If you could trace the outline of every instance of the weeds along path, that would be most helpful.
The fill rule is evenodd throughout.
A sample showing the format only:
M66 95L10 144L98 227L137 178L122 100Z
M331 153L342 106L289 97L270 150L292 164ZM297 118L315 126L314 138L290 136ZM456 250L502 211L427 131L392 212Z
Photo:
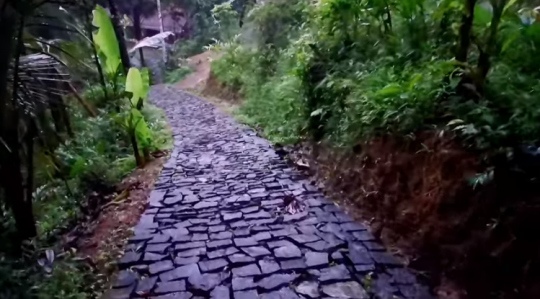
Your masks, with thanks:
M422 286L414 275L406 269L375 240L364 225L356 222L306 181L296 170L289 167L274 151L268 142L203 100L167 85L152 87L151 100L165 110L174 133L175 147L150 196L147 208L135 229L124 256L119 261L121 271L114 287L105 294L105 298L233 298L237 299L268 298L432 298L427 287Z

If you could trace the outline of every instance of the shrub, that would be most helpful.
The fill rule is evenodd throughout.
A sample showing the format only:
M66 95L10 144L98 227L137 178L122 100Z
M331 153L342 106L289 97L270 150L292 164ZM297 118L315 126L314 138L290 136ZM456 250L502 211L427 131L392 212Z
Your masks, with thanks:
M186 77L193 71L190 67L186 66L181 66L171 71L167 71L166 76L165 82L169 84L173 84L177 83L181 81Z

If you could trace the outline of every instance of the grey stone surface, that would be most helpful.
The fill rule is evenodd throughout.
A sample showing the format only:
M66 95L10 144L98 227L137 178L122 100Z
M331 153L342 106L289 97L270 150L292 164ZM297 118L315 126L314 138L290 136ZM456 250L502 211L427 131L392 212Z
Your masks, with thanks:
M278 258L292 258L301 257L302 253L299 248L293 245L288 245L290 246L284 246L274 249L274 255Z
M298 259L284 260L280 262L280 265L283 270L301 270L307 268L307 266L305 263L304 259L300 258Z
M258 299L259 297L259 296L256 290L249 290L245 291L235 291L234 294L234 299Z
M170 271L163 273L159 275L161 281L165 282L182 278L186 278L191 276L194 275L200 275L199 267L195 264L189 264L191 265L182 266Z
M224 286L217 286L210 294L210 298L213 299L229 299L230 297L230 292L228 287Z
M175 258L174 263L178 266L193 264L197 263L200 259L201 258L197 256L193 256L193 257L184 258L180 257Z
M222 258L211 260L198 262L200 270L204 272L219 270L228 265L228 261Z
M376 241L366 225L356 221L326 197L313 185L277 155L268 142L201 99L166 85L152 87L149 99L165 110L174 135L174 147L150 195L148 207L134 229L134 236L129 239L125 255L118 263L120 270L130 268L135 272L122 272L104 298L174 298L191 299L193 295L189 290L200 297L192 299L225 298L243 299L258 298L368 298L433 298L428 288L420 284L414 275ZM285 204L287 196L293 196L302 208L298 213L288 213ZM374 273L368 295L353 278L360 281L368 273Z
M329 260L328 259L328 253L322 252L307 252L305 253L306 265L309 267L313 267L325 265L328 265Z
M139 280L135 292L138 295L143 295L150 294L152 290L156 284L158 278L157 276L154 276L145 278Z
M271 290L284 285L288 285L288 284L293 282L299 275L297 274L274 274L272 275L264 278L258 281L258 286L262 288L267 290Z
M318 291L319 285L317 282L313 281L304 281L297 285L295 289L297 292L308 297L312 298L316 298L320 296L319 289Z
M258 246L253 246L255 247L243 247L241 250L252 257L257 257L261 256L270 255L270 250L269 252L266 248Z
M152 275L164 272L170 270L174 268L174 264L169 260L165 260L167 261L162 261L151 264L150 263L149 269L149 273Z
M135 272L128 270L124 270L119 272L113 285L114 288L120 288L129 286L133 284L137 281L137 275Z
M288 287L286 287L279 290L267 293L261 294L260 297L262 299L300 299L300 297L292 290Z
M206 247L201 247L199 248L195 248L183 251L178 252L178 257L191 257L196 256L205 255L207 251L206 252Z
M248 256L244 254L235 254L228 256L228 258L230 262L235 264L240 263L244 263L253 262L256 260L252 257Z
M259 275L262 273L257 265L258 264L250 264L248 265L232 269L232 272L234 276L242 277Z
M344 282L327 285L322 287L322 292L327 295L334 298L351 298L364 299L368 299L369 297L366 292L358 282L354 281L350 281L348 282Z
M253 277L233 277L232 282L232 289L235 291L250 289L256 288L257 284L254 283L254 281Z
M321 271L321 275L318 279L322 282L337 281L350 279L351 277L349 272L345 266L345 265L341 264L339 265L333 266L329 268L322 269Z
M188 278L188 281L191 287L198 290L206 291L210 291L220 284L229 277L229 273L222 272L220 273L208 273L200 275L193 275Z
M102 298L107 299L126 299L131 298L132 293L135 287L134 283L133 285L127 287L121 288L111 289L105 292Z
M237 238L233 239L234 243L237 247L249 246L253 246L258 245L257 239L256 241L255 238L251 237L246 237L248 238Z
M185 282L186 281L183 280L179 281L174 281L157 283L157 285L154 291L156 294L160 294L176 292L185 291L186 289Z
M278 263L274 260L270 258L264 258L258 262L261 269L264 274L268 274L273 273L280 270L281 269Z

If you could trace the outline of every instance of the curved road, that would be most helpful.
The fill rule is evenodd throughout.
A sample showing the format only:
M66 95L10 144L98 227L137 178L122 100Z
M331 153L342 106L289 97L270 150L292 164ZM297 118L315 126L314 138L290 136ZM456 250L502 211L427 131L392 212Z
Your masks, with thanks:
M166 112L175 137L175 147L159 178L148 205L128 244L125 255L119 262L121 270L114 286L103 298L233 298L238 299L335 298L433 298L428 288L419 284L416 278L379 244L362 224L356 222L306 181L302 176L280 159L268 142L203 100L166 85L152 87L151 100ZM297 212L291 215L286 207L295 206Z

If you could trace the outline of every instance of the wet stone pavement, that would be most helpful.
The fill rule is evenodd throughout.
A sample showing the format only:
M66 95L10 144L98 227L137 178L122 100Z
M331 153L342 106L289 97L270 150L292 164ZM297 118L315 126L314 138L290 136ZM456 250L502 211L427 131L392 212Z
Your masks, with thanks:
M250 129L237 123L205 101L166 85L152 87L151 100L165 110L173 130L176 145L150 196L148 206L134 230L134 236L130 239L124 256L119 261L120 273L112 288L103 298L207 298L234 299L354 298L432 298L428 288L423 285L375 240L364 225L354 221L279 157L267 141L259 137ZM292 215L284 209L286 202L293 200L301 209Z

